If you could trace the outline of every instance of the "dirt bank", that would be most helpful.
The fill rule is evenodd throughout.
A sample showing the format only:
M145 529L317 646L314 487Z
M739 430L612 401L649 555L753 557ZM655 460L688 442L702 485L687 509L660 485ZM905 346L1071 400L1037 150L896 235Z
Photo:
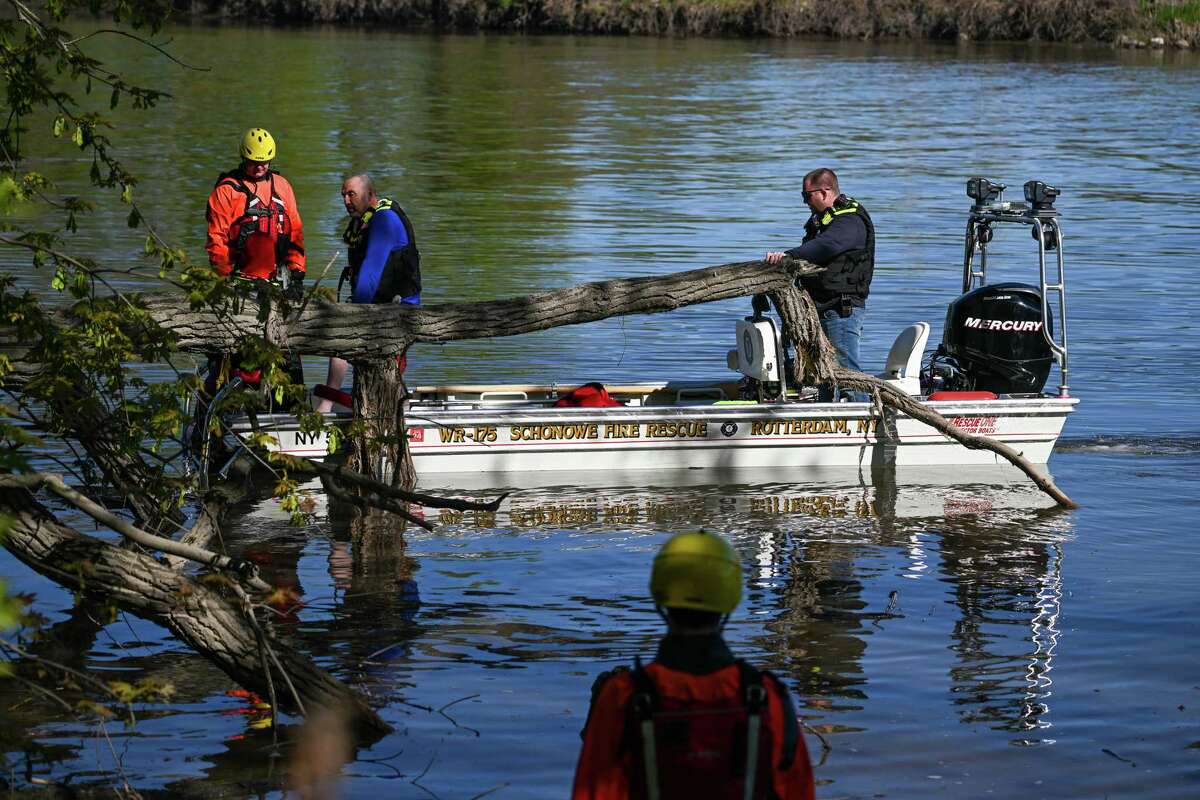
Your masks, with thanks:
M506 31L685 36L742 36L991 40L1098 41L1133 46L1188 46L1196 43L1200 27L1200 0L842 0L836 3L825 0L179 0L180 15L198 19L320 23L383 24L397 28L451 31L497 30Z

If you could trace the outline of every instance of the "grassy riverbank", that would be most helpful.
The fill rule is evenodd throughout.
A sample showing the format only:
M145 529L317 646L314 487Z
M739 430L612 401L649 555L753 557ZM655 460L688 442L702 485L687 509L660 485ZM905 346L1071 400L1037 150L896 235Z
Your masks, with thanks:
M381 23L400 28L464 31L475 30L685 36L742 36L991 40L1096 41L1138 46L1186 46L1200 44L1200 0L842 0L836 3L819 0L180 0L180 11L193 17L248 21L348 23Z

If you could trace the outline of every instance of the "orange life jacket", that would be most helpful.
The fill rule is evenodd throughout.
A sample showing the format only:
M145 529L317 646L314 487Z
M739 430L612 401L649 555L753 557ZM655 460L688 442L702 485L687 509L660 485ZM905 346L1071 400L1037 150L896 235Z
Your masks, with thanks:
M236 271L250 278L273 279L276 275L277 268L284 263L288 249L300 249L291 240L292 226L285 204L276 192L274 185L274 171L269 171L268 176L270 183L270 200L267 204L234 173L222 173L214 187L226 185L247 196L242 214L232 224L228 232L231 260Z
M735 662L740 675L741 692L722 704L694 704L660 692L654 680L638 661L631 675L634 686L631 708L629 743L637 742L636 771L630 787L633 800L669 798L719 798L764 800L772 794L772 730L763 720L768 700L761 671L741 660Z

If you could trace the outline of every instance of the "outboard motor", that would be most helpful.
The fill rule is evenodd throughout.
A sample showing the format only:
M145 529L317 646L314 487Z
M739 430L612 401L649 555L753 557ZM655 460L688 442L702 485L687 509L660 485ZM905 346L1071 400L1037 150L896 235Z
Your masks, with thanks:
M949 305L941 344L932 358L929 373L937 389L956 391L990 391L997 394L1040 393L1044 387L1054 360L1047 336L1053 337L1053 318L1042 319L1042 295L1037 287L1020 283L1003 283L981 287L961 296Z
M922 388L929 393L940 391L985 391L1000 394L1041 394L1056 360L1060 367L1059 396L1067 397L1067 348L1064 264L1061 227L1054 204L1061 191L1035 179L1024 184L1025 203L1003 201L1005 184L974 176L967 181L967 194L974 202L968 214L964 251L962 295L948 306L942 341L922 375ZM988 283L988 250L996 229L1016 226L1030 230L1037 248L1038 286L1021 283ZM1050 300L1056 300L1060 330L1056 331ZM1048 266L1048 252L1055 258Z

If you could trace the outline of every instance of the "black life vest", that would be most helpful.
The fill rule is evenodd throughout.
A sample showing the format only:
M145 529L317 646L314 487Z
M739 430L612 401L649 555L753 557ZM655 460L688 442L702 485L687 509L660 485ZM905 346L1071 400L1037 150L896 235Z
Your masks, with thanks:
M694 705L660 694L650 674L637 662L631 673L634 689L631 701L631 725L627 741L638 741L635 775L629 786L634 800L668 798L765 799L771 796L773 783L772 763L773 733L766 721L768 697L762 671L739 659L740 695L720 705Z
M232 224L227 234L231 253L231 260L237 272L251 277L269 279L275 278L277 269L284 264L289 250L304 251L291 240L292 226L285 204L275 191L274 181L275 171L269 171L267 177L270 182L270 201L266 204L245 182L245 176L239 169L219 175L214 188L224 185L229 186L247 197L241 214Z
M376 293L370 303L387 303L399 298L419 295L421 290L420 257L412 224L400 206L387 198L381 198L373 209L368 209L361 217L351 218L342 239L347 246L349 266L343 276L343 281L348 275L351 285L351 292L356 287L360 268L366 256L369 225L376 214L391 211L398 216L404 228L408 240L406 245L391 252L384 267Z
M858 300L860 305L866 300L873 275L875 255L875 233L873 223L865 208L857 200L840 194L831 208L827 209L819 216L813 215L805 225L806 234L803 241L807 242L819 235L839 216L853 214L859 217L865 225L867 235L865 247L846 251L837 256L825 266L825 272L803 278L803 284L818 304L831 302L845 295Z

